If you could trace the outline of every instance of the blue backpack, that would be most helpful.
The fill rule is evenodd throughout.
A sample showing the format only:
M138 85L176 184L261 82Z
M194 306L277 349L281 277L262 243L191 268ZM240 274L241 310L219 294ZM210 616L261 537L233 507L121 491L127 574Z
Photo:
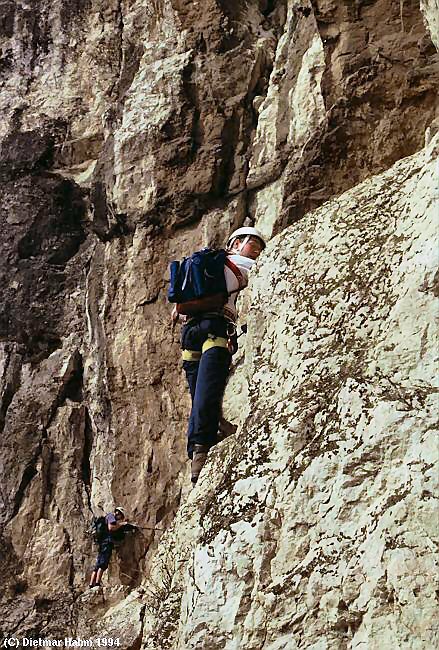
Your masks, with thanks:
M105 516L101 516L97 517L93 517L91 528L91 533L95 542L98 543L102 542L109 534L107 522Z
M170 284L168 292L168 302L177 303L177 313L190 315L202 312L221 308L227 300L228 295L224 271L224 267L226 263L226 251L207 248L194 253L189 257L180 262L174 260L170 265Z

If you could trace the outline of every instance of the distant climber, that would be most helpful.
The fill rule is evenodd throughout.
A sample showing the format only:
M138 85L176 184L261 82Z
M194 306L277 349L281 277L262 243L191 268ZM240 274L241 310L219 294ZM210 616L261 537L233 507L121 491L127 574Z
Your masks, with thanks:
M118 506L113 513L109 513L104 517L100 517L96 520L95 531L95 539L98 544L98 554L95 566L90 579L89 587L91 588L100 586L103 573L108 567L112 554L115 542L122 541L126 532L136 530L136 526L126 521L124 508Z
M222 263L221 273L226 285L215 294L175 305L172 314L172 321L174 325L183 313L184 325L181 334L181 341L183 364L192 400L192 405L187 434L187 449L191 464L191 481L195 484L206 461L209 450L217 442L222 400L232 356L237 351L236 318L236 301L238 293L248 285L248 272L266 245L263 235L253 227L241 227L232 233L228 239L226 251L213 251L206 249L183 261L171 274L170 300L176 302L179 295L184 295L184 291L173 291L176 287L181 289L193 279L194 282L203 262L203 253L207 261L210 254L210 265L204 276L215 276L214 262ZM182 286L178 285L178 272L184 275ZM197 257L191 267L191 259Z

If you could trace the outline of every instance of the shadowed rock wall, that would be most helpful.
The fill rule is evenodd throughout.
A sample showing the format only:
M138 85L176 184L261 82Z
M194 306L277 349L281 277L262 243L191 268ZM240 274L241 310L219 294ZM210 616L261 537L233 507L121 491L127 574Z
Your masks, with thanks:
M384 1L357 3L274 1L249 2L162 0L146 3L135 0L48 0L38 3L2 2L0 71L2 123L0 127L1 222L0 403L1 520L2 632L45 637L85 631L132 588L140 585L162 531L169 525L188 489L184 433L189 402L178 366L178 334L169 332L166 298L167 262L205 244L221 244L231 227L254 222L269 236L301 218L307 211L422 147L425 128L436 129L437 56L417 2ZM109 510L120 501L146 530L118 551L109 571L104 602L80 596L95 552L86 533L91 514ZM137 638L146 605L134 591L130 609L121 608L127 646ZM434 40L437 23L435 2L421 3ZM230 418L239 421L231 399ZM245 386L245 374L232 380Z

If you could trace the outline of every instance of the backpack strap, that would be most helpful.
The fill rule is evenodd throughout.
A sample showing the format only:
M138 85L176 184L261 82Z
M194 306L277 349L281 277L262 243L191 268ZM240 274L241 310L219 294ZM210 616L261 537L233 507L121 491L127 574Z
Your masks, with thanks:
M228 256L226 256L225 265L233 272L236 277L238 281L239 288L236 290L229 293L229 295L238 292L247 286L246 280L237 265L232 262Z

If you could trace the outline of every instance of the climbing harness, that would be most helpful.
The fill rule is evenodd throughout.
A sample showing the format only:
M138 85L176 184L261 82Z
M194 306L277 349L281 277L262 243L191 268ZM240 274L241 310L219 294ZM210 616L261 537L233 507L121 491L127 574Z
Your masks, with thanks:
M185 350L182 350L182 360L185 361L197 361L201 358L201 354L203 354L199 351L195 351L187 349L183 349Z
M232 355L235 350L235 345L232 338L236 336L236 326L233 322L228 322L226 332L227 338L215 335L209 333L205 342L203 343L201 352L187 349L182 349L182 361L199 361L203 353L214 347L226 348Z
M202 354L211 348L216 347L228 348L228 339L210 334L208 334L207 340L203 343L202 348Z

